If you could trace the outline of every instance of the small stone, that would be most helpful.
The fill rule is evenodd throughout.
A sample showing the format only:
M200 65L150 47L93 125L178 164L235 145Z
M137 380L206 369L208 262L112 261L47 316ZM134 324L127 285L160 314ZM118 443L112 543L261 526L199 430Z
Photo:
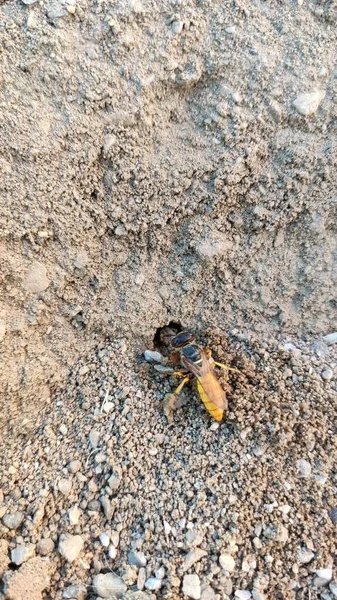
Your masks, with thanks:
M185 575L183 579L182 592L187 596L195 600L199 600L201 597L201 588L199 576L196 574L192 574L190 575Z
M72 481L69 479L63 478L59 480L58 484L58 488L62 495L67 496L70 494L72 487Z
M5 317L2 313L0 316L0 342L3 340L7 330L6 318Z
M82 466L80 461L78 460L74 460L70 462L68 466L68 470L73 474L78 473L76 472L80 471L81 467Z
M333 369L329 367L328 367L324 369L321 375L324 380L329 381L333 378L334 374Z
M68 600L84 600L87 594L87 590L85 585L79 584L73 584L75 585L70 585L66 587L63 591L63 598Z
M104 532L99 536L99 538L101 542L104 547L108 547L110 542L110 538L108 534Z
M333 582L330 582L329 587L330 591L333 595L336 599L337 597L337 583Z
M93 512L99 512L101 507L101 506L100 502L96 499L92 499L94 500L89 501L87 507L88 511Z
M38 293L42 292L46 290L50 284L50 282L47 276L47 272L46 267L42 264L38 262L33 262L29 268L25 279L23 285L26 290L33 293Z
M147 350L144 353L144 357L147 362L152 362L161 363L162 357L162 356L159 352L155 351Z
M155 572L155 577L162 580L165 576L165 568L163 567L159 567Z
M111 559L115 559L117 555L117 550L115 546L114 545L110 545L108 550L108 554Z
M54 541L50 538L42 538L37 544L36 549L37 553L41 555L42 556L46 556L50 554L54 551L55 547Z
M128 561L129 565L131 565L139 567L145 567L147 563L146 555L142 552L130 551L128 554Z
M76 560L84 546L84 542L82 538L78 535L70 535L68 534L60 538L58 549L60 553L67 561L71 563Z
M75 268L79 269L83 269L87 266L88 262L88 256L86 252L83 251L78 253L74 261L74 264Z
M81 517L81 510L77 507L79 506L75 505L69 509L68 514L69 521L71 525L77 525L79 521L80 515Z
M103 150L105 154L108 153L111 148L117 143L118 139L114 134L109 134L105 136L103 144Z
M314 580L314 584L316 587L320 587L324 586L330 582L332 578L332 571L331 567L326 569L320 569L316 570L316 574L317 576Z
M220 425L218 422L215 422L210 425L210 430L213 431L217 431L215 430L219 429Z
M235 594L235 598L237 598L240 600L249 600L251 597L251 592L247 590L236 590L234 596Z
M307 548L300 548L297 555L297 562L299 562L301 564L306 564L310 562L315 556L314 552L311 551L306 549Z
M203 558L208 553L204 550L198 548L193 550L192 550L185 556L183 564L183 571L187 571L191 566Z
M184 26L184 22L178 19L176 20L174 20L171 24L171 28L174 34L180 34L183 30Z
M95 449L97 448L99 442L100 434L97 430L93 429L92 429L89 434L89 441L92 448Z
M299 459L297 462L297 468L299 477L304 478L309 478L311 475L312 469L311 465L307 460L303 459Z
M24 519L24 515L22 512L18 511L14 513L7 513L3 516L2 521L5 526L9 529L13 530L19 528L22 523Z
M113 474L110 477L108 480L108 484L111 490L115 491L119 488L121 483L121 479L117 476Z
M112 518L113 514L113 508L108 496L102 496L100 499L101 507L102 505L103 512L105 516L108 521Z
M67 424L61 424L59 430L62 435L66 435L68 431L68 429L66 425Z
M337 522L337 507L332 507L329 513L329 515L331 520L335 525Z
M258 590L253 589L252 594L253 600L267 600L264 594L263 594Z
M161 589L162 585L162 580L155 577L151 577L145 581L145 588L151 591L157 591Z
M82 366L79 370L79 375L82 376L86 375L89 371L90 373L90 368L86 365Z
M234 34L236 30L236 26L234 25L230 26L229 26L225 28L225 32L229 34L229 35L233 35Z
M170 534L172 529L170 525L167 521L164 520L163 523L164 527L164 531L166 535L169 535Z
M10 562L8 550L8 545L9 547L7 540L3 539L0 539L0 580L5 572L6 572Z
M33 556L34 556L35 552L35 545L33 544L25 545L23 544L18 546L11 551L11 559L14 564L19 565L20 565L25 562Z
M112 411L115 407L114 403L107 401L109 402L105 402L103 406L103 411L107 414Z
M303 116L309 116L315 113L321 103L325 97L326 93L322 90L321 90L300 94L297 97L293 102L293 105L297 112Z
M50 564L48 560L40 557L33 557L21 566L19 570L9 571L4 575L2 583L3 585L2 590L5 598L19 600L42 600L42 592L50 586Z
M137 586L138 590L142 591L144 589L146 578L146 569L144 568L140 568L138 574L137 582Z
M216 596L214 590L209 586L207 585L202 587L200 600L215 600Z
M93 585L94 593L99 596L103 598L109 598L115 595L120 595L125 593L127 589L126 585L122 578L117 575L113 573L107 573L96 575L93 579Z
M314 342L313 342L310 347L311 351L315 353L319 358L327 358L329 355L329 349L327 344L319 340Z
M235 561L233 557L229 554L224 553L220 555L219 559L219 563L221 567L224 571L231 572L234 570L235 566Z
M333 332L333 333L327 335L323 337L323 341L329 346L334 344L337 343L337 332Z

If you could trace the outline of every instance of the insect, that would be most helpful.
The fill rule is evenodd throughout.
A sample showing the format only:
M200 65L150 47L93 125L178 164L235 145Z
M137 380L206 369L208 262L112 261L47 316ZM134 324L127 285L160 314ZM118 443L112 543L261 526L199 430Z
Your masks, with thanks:
M169 415L173 409L179 407L179 395L186 383L195 379L198 393L206 409L213 418L217 421L221 421L228 406L226 395L214 373L215 367L219 367L225 370L229 370L241 373L237 370L217 362L212 358L211 351L205 349L196 343L194 334L189 331L183 331L177 334L172 333L168 330L164 332L163 340L164 345L172 346L172 351L167 359L162 358L161 364L155 366L155 370L165 373L182 377L182 380L173 393L167 395L164 401L166 415L170 421Z

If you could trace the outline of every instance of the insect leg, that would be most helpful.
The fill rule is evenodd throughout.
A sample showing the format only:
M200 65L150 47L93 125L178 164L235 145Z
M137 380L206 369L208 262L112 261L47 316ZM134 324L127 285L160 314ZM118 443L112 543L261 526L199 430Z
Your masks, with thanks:
M215 362L214 361L214 365L215 365L223 369L224 370L228 370L233 371L239 373L241 373L242 372L237 369L228 367L228 366L221 363Z
M173 393L176 395L178 395L181 391L187 382L189 382L190 378L189 374L188 376L184 377L184 378L179 385L174 391Z

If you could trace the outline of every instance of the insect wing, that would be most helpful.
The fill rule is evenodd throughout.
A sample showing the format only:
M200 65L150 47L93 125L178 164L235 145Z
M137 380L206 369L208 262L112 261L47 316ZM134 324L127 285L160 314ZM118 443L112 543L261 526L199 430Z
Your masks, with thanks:
M198 389L202 400L205 405L205 399L216 406L219 410L227 410L227 403L225 393L220 384L212 372L210 366L209 361L203 349L201 352L201 356L202 360L201 364L196 364L184 357L182 357L182 364L198 379ZM203 391L203 396L200 391L199 385Z

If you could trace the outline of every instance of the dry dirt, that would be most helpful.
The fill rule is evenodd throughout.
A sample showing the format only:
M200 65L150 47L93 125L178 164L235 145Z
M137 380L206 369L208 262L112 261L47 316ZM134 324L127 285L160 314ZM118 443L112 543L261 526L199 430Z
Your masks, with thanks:
M97 597L94 575L116 572L122 596L128 598L152 576L160 587L139 592L146 598L183 598L189 584L203 600L235 598L259 600L337 598L335 583L317 581L317 569L330 569L336 556L337 485L335 465L336 389L336 346L322 345L322 336L337 330L337 245L336 146L337 100L336 40L337 8L335 0L300 0L289 2L181 0L168 1L0 0L0 166L1 178L0 237L0 420L2 433L0 499L0 572L4 572L0 599ZM243 374L221 379L230 396L227 420L216 430L191 389L184 394L188 402L168 426L161 402L175 381L163 379L145 364L141 354L152 345L157 328L173 320L193 330L221 359L242 369ZM71 563L61 554L63 533L79 536L84 545ZM184 555L198 549L198 560L183 572ZM235 557L235 567L227 571L218 559L224 553ZM69 523L69 508L79 505L78 525ZM22 544L23 564L16 564L10 553ZM106 550L99 537L105 531L110 539ZM71 583L85 587L64 592ZM130 557L132 548L146 557ZM68 466L78 460L78 471Z

